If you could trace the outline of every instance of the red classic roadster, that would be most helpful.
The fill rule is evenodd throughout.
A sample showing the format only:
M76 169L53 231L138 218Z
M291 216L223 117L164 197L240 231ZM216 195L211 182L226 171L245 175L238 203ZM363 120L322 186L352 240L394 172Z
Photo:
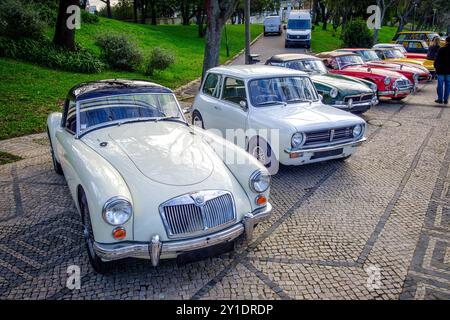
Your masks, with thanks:
M377 94L379 98L390 98L396 100L401 100L408 96L414 88L413 83L400 73L386 69L374 68L366 65L359 55L349 52L335 52L326 52L316 55L320 58L323 59L327 68L329 68L331 73L339 74L368 80L376 84L378 89Z
M417 85L417 82L423 82L430 81L432 77L431 73L424 67L413 65L406 65L398 63L394 63L387 61L381 60L373 49L357 48L347 48L335 50L341 52L351 52L357 54L362 58L366 65L375 68L388 69L400 73L406 77L415 85Z

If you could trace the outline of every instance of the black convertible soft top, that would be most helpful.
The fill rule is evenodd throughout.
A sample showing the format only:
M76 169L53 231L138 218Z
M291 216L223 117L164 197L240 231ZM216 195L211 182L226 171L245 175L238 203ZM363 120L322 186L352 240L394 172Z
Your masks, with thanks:
M76 101L106 96L122 94L147 93L172 93L171 90L163 86L150 82L140 80L122 79L111 79L109 80L104 80L81 83L70 89L68 96L69 99L78 100Z

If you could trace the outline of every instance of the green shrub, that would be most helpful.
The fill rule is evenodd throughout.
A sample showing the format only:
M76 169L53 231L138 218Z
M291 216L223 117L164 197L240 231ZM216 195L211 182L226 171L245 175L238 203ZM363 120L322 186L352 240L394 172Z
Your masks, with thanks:
M111 66L112 68L129 71L133 71L140 67L142 60L142 56L136 44L128 39L127 35L121 34L101 34L96 37L96 44L101 48L101 58Z
M21 60L34 63L51 68L74 72L89 73L97 73L102 71L105 66L101 60L93 54L85 49L79 47L74 51L68 51L55 46L50 40L43 38L37 40L24 38L15 40L4 37L0 37L0 56Z
M348 23L347 27L345 29L342 34L342 39L346 47L355 48L361 47L364 48L368 48L372 47L373 43L373 37L370 31L367 26L366 22L360 19L356 19Z
M96 24L99 23L99 18L97 14L92 14L84 10L81 10L81 19L82 23L92 24Z
M170 65L174 63L175 60L173 54L168 51L163 49L159 47L156 47L152 49L152 50L149 57L146 68L146 75L153 75L155 70L157 70L161 71L167 69Z
M42 37L46 24L45 20L43 20L37 5L30 3L26 3L19 0L2 0L0 3L0 34L9 37L17 39L20 38L38 38Z

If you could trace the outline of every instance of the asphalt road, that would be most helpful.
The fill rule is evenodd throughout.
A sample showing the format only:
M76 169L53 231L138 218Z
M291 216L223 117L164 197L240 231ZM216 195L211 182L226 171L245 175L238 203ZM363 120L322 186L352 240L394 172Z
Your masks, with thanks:
M251 54L259 54L260 64L264 64L270 57L276 54L285 53L304 53L309 52L309 49L305 49L301 47L295 48L285 48L284 46L285 32L280 36L276 35L272 35L262 36L251 46ZM245 64L245 57L246 56L242 55L231 63L234 65Z

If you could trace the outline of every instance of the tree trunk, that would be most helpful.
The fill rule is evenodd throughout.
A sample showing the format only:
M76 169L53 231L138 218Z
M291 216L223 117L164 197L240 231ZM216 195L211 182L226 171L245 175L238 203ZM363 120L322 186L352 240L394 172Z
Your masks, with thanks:
M182 24L185 25L189 25L190 23L190 6L189 1L187 1L183 0L182 2L181 0L181 8Z
M133 17L134 23L137 23L137 0L134 0L133 3Z
M156 0L151 0L150 4L151 6L151 24L153 25L157 25L157 17L156 4Z
M55 33L53 39L54 44L65 48L71 51L75 50L75 29L69 29L67 26L67 21L71 14L67 14L67 8L72 5L78 5L80 1L76 0L60 0L59 5L57 19L55 29Z
M207 17L207 27L203 66L202 79L205 77L206 71L219 65L220 58L221 35L225 23L230 18L234 11L239 0L205 0L205 6Z
M146 0L141 0L141 23L144 24L146 23L147 13L147 7Z
M107 12L107 16L108 18L112 18L112 16L111 5L110 0L101 0L102 2L106 4Z

